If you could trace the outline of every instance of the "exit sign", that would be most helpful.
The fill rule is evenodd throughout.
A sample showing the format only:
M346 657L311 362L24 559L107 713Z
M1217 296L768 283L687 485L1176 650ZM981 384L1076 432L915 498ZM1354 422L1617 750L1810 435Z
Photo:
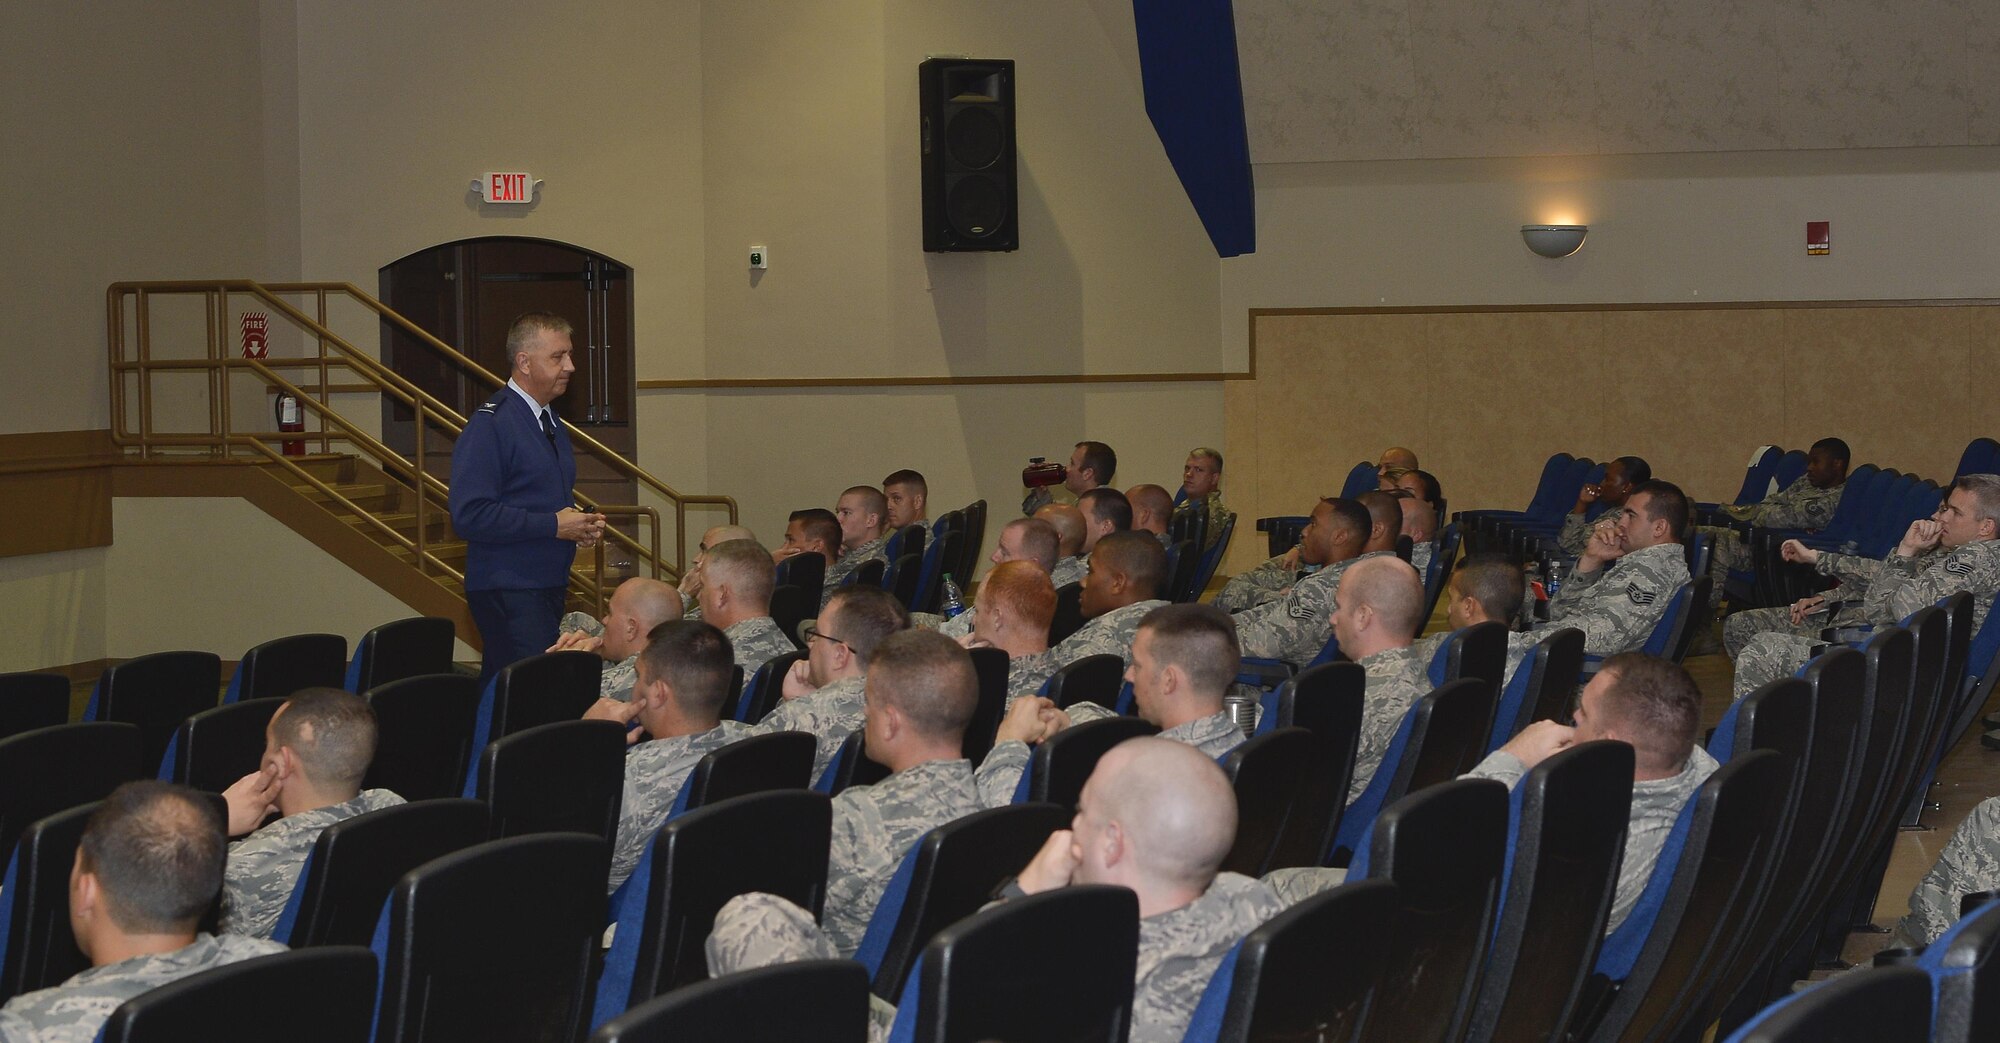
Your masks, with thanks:
M534 183L527 172L492 172L485 175L483 185L485 202L499 204L526 204L531 202L534 192Z

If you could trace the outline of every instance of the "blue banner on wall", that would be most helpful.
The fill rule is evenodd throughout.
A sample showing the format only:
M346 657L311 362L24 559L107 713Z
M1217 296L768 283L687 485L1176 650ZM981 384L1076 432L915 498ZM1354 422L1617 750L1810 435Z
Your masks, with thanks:
M1220 256L1235 256L1255 251L1254 190L1231 0L1133 0L1146 109L1175 170Z

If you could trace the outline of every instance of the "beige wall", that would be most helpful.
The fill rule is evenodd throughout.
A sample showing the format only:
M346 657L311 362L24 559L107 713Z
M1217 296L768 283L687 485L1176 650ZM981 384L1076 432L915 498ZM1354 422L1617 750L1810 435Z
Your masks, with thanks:
M15 557L0 558L0 673L26 671L97 660L106 656L105 612L107 547Z

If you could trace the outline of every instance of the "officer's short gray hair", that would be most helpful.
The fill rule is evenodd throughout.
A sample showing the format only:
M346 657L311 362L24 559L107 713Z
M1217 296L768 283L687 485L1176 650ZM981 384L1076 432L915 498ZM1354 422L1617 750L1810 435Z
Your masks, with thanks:
M1975 506L1972 513L1975 521L1991 521L2000 526L2000 475L1990 474L1970 474L1956 478L1951 488L1965 490L1973 496Z
M509 327L506 342L507 355L510 367L517 364L520 355L527 351L540 332L545 331L566 335L571 333L573 328L568 320L551 312L531 311L518 316Z

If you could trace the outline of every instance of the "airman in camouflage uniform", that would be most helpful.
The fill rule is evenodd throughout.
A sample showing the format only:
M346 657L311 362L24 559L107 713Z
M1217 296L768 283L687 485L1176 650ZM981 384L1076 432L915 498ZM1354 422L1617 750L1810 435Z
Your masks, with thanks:
M1051 572L1051 584L1059 590L1068 585L1081 582L1088 570L1088 555L1077 555L1060 558Z
M1333 636L1331 619L1341 578L1355 562L1380 557L1395 557L1392 551L1376 551L1329 563L1292 586L1282 597L1234 616L1243 657L1278 659L1302 668L1311 662Z
M849 735L861 729L865 722L865 677L858 675L837 679L807 694L781 701L752 730L753 734L767 734L782 731L794 731L812 734L816 741L812 778L816 779L825 771Z
M1572 627L1584 631L1586 654L1606 656L1643 647L1671 603L1673 594L1689 580L1684 548L1678 543L1660 543L1624 554L1607 567L1591 572L1573 571L1549 605L1549 621L1537 625L1535 631L1540 637L1559 627Z
M976 769L975 776L981 802L984 807L998 807L1011 803L1032 755L1032 749L1025 741L1010 739L996 743ZM1247 740L1243 731L1226 711L1184 723L1158 733L1159 737L1193 747L1217 760ZM1086 700L1057 713L1063 714L1063 723L1055 728L1118 716L1115 711Z
M767 615L740 620L723 630L732 645L735 663L743 668L746 680L771 659L797 651L797 646L786 637L772 618Z
M883 493L871 486L855 486L844 491L838 500L834 513L841 527L843 546L839 559L829 564L825 571L821 602L822 607L851 574L863 564L872 560L887 561L886 545L895 532L888 528L888 505Z
M1258 881L1235 873L1219 873L1202 896L1184 907L1141 919L1130 1043L1177 1043L1182 1040L1205 988L1226 955L1243 937L1283 910L1284 904L1275 892Z
M1231 577L1210 603L1226 612L1239 613L1280 599L1295 584L1319 569L1317 565L1298 565L1298 556L1295 550L1271 558L1250 569Z
M1965 895L2000 888L2000 798L1990 798L1978 804L1956 830L1935 863L1918 884L1909 898L1909 913L1897 924L1895 945L1920 948L1936 940L1958 919L1961 900Z
M857 568L869 561L880 561L887 562L886 545L891 534L885 533L842 554L839 559L825 569L821 601L821 607Z
M1824 529L1835 513L1843 492L1851 455L1845 442L1830 437L1815 443L1810 452L1807 472L1788 486L1757 503L1744 505L1723 505L1719 510L1733 519L1768 529L1800 529L1814 531ZM1710 570L1714 590L1719 593L1730 571L1748 569L1752 564L1749 548L1734 529L1724 526L1699 526L1696 531L1714 536Z
M610 865L609 891L615 891L634 871L660 828L664 825L694 767L709 753L752 734L752 726L728 719L701 733L652 739L629 748L624 765L621 802Z
M1782 550L1787 561L1809 562L1817 573L1839 580L1839 586L1806 598L1796 605L1744 610L1730 615L1723 621L1724 647L1732 659L1739 657L1751 639L1761 633L1774 632L1816 638L1825 629L1857 626L1868 622L1864 608L1868 587L1880 573L1888 558L1874 559L1829 551L1815 551L1789 539ZM1934 549L1919 555L1915 563L1919 573L1929 570L1948 550Z
M221 897L222 907L218 930L224 934L270 939L300 876L306 860L321 833L328 827L352 817L405 803L403 797L384 789L369 789L344 802L285 816L230 844Z
M634 653L623 660L603 663L600 687L600 697L629 702L635 678L635 666L638 654ZM570 612L564 616L559 625L559 634L579 633L602 639L604 627L600 621L583 612Z
M636 576L621 583L613 592L602 621L579 612L567 613L559 623L559 639L547 651L576 650L593 652L608 661L602 667L600 697L628 701L634 679L634 658L644 646L648 634L659 624L684 617L680 594L663 581Z
M199 933L191 945L169 952L145 955L81 971L58 986L18 995L0 1008L0 1040L25 1043L92 1043L112 1013L127 1000L198 973L244 960L286 951L286 946L269 940L235 935L213 936Z
M1345 801L1352 803L1367 787L1383 760L1398 728L1409 709L1431 689L1425 670L1427 663L1418 659L1410 646L1382 650L1356 661L1367 674L1360 732L1353 775Z
M1163 600L1151 599L1130 604L1087 620L1082 628L1052 648L1054 661L1060 666L1065 666L1091 655L1106 654L1117 655L1129 665L1131 644L1140 622L1148 612L1169 603Z
M1020 697L1038 695L1058 667L1053 648L1041 652L1011 657L1009 663L1007 703L1010 708Z
M1223 530L1236 514L1224 506L1219 488L1223 467L1221 452L1207 447L1197 447L1190 452L1183 469L1183 485L1176 495L1175 516L1198 510L1207 514L1205 533L1200 551L1207 551L1219 540Z
M1212 548L1220 538L1223 530L1236 518L1236 513L1224 504L1219 490L1199 500L1184 500L1175 507L1175 517L1199 510L1207 515L1201 551L1205 552Z

